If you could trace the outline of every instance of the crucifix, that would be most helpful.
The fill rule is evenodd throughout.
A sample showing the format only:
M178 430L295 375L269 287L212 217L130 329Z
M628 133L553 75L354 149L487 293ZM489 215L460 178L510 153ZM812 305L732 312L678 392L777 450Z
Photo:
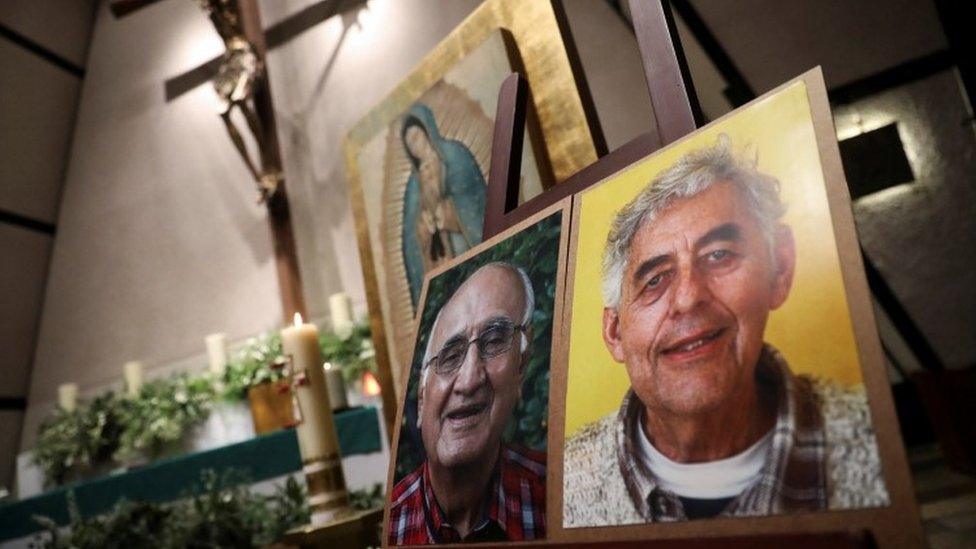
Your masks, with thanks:
M226 47L222 55L166 82L166 96L170 98L210 79L221 104L220 118L257 188L257 202L267 207L283 315L285 324L289 324L296 312L307 318L291 216L284 177L266 61L266 49L283 43L295 35L334 15L340 8L340 3L324 0L303 9L266 30L262 29L257 0L195 0L211 21ZM377 371L387 432L391 432L396 412L396 401L390 369L381 367ZM161 0L114 0L109 6L115 17L122 17ZM256 155L247 148L245 135L255 144Z
M281 159L265 59L266 45L256 0L195 0L210 19L226 47L213 80L214 89L221 103L220 116L236 149L240 154L258 189L258 202L267 206L283 314L287 322L297 313L307 316L288 201L281 166ZM110 4L111 11L119 18L160 0L116 0ZM258 153L253 155L246 146L244 134L250 134ZM231 116L236 112L243 118L245 124L241 128Z

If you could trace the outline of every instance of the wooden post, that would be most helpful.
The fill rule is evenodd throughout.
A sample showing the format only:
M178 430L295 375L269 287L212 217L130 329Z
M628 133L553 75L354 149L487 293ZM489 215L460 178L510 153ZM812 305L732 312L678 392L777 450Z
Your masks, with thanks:
M285 183L283 179L267 202L284 322L289 323L296 312L307 318L307 314L303 291L296 247ZM253 100L256 114L261 123L265 147L261 148L262 165L266 173L283 171L269 80L266 58L266 44L256 0L238 0L245 37L252 46L257 57L264 62L264 75L256 81Z
M665 1L629 0L629 6L657 127L657 134L660 140L659 148L669 144L694 131L701 123L702 117L680 41L670 8Z
M495 234L504 223L504 215L518 206L518 195L528 96L528 88L525 80L517 73L512 73L502 84L497 105L486 196L486 206L483 224L483 240Z

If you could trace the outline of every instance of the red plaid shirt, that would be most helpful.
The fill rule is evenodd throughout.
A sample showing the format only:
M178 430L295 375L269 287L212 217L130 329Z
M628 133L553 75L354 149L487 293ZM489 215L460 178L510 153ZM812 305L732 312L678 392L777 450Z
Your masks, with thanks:
M508 540L515 541L541 539L545 537L545 454L519 447L504 445L486 499L487 515L464 539L450 524L437 502L429 480L429 470L426 462L401 480L393 489L389 525L389 545L407 545Z

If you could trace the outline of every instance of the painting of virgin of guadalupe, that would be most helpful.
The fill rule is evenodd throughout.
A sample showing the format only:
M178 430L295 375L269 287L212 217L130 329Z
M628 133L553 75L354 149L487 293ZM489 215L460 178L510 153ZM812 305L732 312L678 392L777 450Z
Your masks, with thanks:
M439 132L433 112L425 105L418 102L413 105L404 120L400 134L402 143L411 165L403 200L402 250L410 289L411 304L416 308L422 286L424 273L480 243L485 205L486 184L480 168L472 153L461 141L444 138Z
M553 6L549 0L486 0L420 62L381 102L352 127L345 141L346 171L381 382L390 379L398 391L403 388L397 376L410 359L416 310L424 275L480 243L495 114L500 85L515 70L527 77L532 93L522 154L520 202L532 197L596 160L596 149Z

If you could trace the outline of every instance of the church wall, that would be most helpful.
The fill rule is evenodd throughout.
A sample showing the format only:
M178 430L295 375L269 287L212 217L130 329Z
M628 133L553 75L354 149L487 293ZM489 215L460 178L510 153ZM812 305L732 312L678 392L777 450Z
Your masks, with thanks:
M57 229L56 222L67 154L73 130L94 11L94 0L42 0L20 1L0 1L0 145L0 286L0 348L4 350L0 362L0 487L12 488L15 460L24 412L50 253Z

